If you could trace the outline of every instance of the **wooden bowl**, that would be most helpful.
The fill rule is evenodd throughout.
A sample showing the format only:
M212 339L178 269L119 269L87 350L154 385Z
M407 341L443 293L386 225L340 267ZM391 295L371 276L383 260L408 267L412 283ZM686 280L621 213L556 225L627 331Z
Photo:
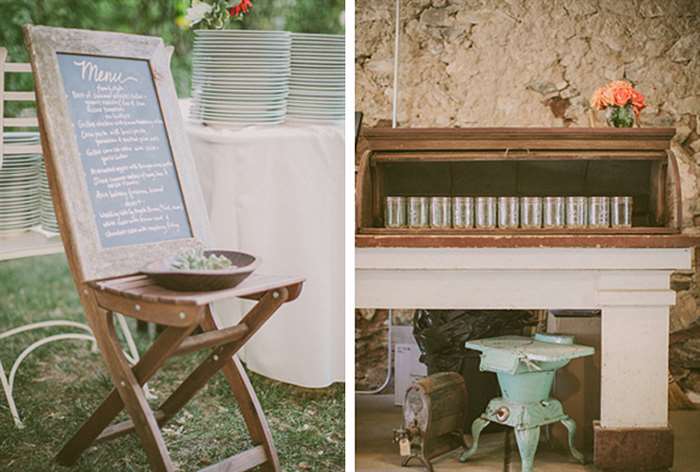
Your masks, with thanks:
M176 291L207 291L220 290L235 287L253 273L260 264L261 260L252 255L236 251L220 250L204 250L204 256L214 255L223 256L231 261L234 267L218 270L185 270L171 268L175 257L173 257L150 264L141 272L152 278L159 285L165 288Z

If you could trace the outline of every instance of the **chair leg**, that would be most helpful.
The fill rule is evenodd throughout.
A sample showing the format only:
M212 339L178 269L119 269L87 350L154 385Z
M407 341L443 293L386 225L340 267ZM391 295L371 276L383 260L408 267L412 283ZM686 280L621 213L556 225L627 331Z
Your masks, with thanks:
M134 374L118 342L112 313L103 311L101 316L95 317L95 336L113 382L117 389L126 409L134 424L137 433L148 458L151 470L158 472L170 472L176 470L163 439L154 415L148 403L140 383Z
M272 438L267 420L250 381L237 355L233 355L223 366L222 371L227 380L239 406L253 444L263 446L269 460L260 467L263 472L276 472L281 470L278 456ZM210 309L208 309L203 321L203 329L209 331L221 328L215 319Z
M268 293L247 313L241 322L249 327L248 333L244 338L218 348L196 369L188 377L158 409L164 414L163 421L167 421L188 402L197 391L202 388L215 373L222 370L238 403L254 445L262 445L265 450L268 461L260 466L260 471L281 471L279 461L266 420L250 382L235 354L250 338L288 298L288 290L282 289L278 291ZM208 308L201 326L206 331L220 329Z
M116 387L110 393L89 419L83 424L78 432L68 441L57 455L55 460L60 464L68 466L74 464L85 450L90 447L99 435L114 419L124 408L124 404ZM133 373L139 385L145 384L165 362L183 340L187 338L195 326L186 328L171 327L161 334L133 368Z

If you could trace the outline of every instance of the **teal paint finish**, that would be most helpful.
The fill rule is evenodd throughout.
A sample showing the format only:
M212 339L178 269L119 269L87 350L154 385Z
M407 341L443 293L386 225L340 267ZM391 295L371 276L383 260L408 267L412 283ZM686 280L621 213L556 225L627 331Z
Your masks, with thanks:
M461 455L460 461L465 462L476 452L481 431L492 421L514 428L522 465L522 472L532 472L534 464L534 458L539 441L540 427L552 423L561 422L567 428L570 453L580 462L584 461L583 455L573 447L573 440L576 428L575 422L564 413L562 405L557 399L549 398L556 370L564 366L572 359L588 356L594 354L594 349L587 346L575 345L573 336L546 334L537 334L532 338L517 336L506 336L466 342L465 347L483 352L481 356L480 369L496 373L503 395L490 401L485 411L472 425L473 445Z

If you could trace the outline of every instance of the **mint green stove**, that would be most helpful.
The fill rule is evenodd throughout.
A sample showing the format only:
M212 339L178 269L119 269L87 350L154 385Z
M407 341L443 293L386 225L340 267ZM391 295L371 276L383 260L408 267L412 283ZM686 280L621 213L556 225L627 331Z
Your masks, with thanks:
M560 422L567 428L569 449L574 458L583 464L583 455L574 447L573 442L576 426L574 421L564 413L561 403L557 400L550 397L551 390L556 370L564 366L572 359L593 355L594 351L591 347L574 344L574 336L549 334L536 334L533 338L518 336L506 336L470 341L465 344L466 348L481 351L480 371L496 372L503 396L491 400L483 414L472 423L473 442L470 448L461 455L460 461L465 462L476 452L480 433L491 421L514 428L522 465L522 472L531 472L533 468L534 458L538 445L541 426Z

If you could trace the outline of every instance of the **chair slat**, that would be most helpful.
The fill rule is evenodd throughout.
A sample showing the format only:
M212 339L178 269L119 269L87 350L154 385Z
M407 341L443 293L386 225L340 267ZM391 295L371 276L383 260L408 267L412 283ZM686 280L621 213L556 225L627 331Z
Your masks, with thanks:
M266 462L267 458L263 446L260 445L231 457L219 463L199 470L202 472L228 472L243 471L251 469Z
M42 148L40 144L34 145L15 145L8 144L4 146L3 154L6 155L32 154L42 154Z
M5 128L12 127L38 127L38 119L35 117L28 118L4 118L3 123Z
M206 348L219 346L219 345L239 340L245 336L249 331L248 326L244 323L239 324L228 328L212 331L197 335L191 336L183 341L173 355L180 355L198 351Z
M36 97L34 92L12 91L6 91L4 94L4 101L35 101Z
M31 65L27 63L5 63L4 66L5 72L22 73L31 73L32 71Z
M112 425L106 428L95 440L96 443L103 442L132 432L135 428L132 420L127 420ZM154 415L157 422L160 424L166 416L160 411L154 411Z

